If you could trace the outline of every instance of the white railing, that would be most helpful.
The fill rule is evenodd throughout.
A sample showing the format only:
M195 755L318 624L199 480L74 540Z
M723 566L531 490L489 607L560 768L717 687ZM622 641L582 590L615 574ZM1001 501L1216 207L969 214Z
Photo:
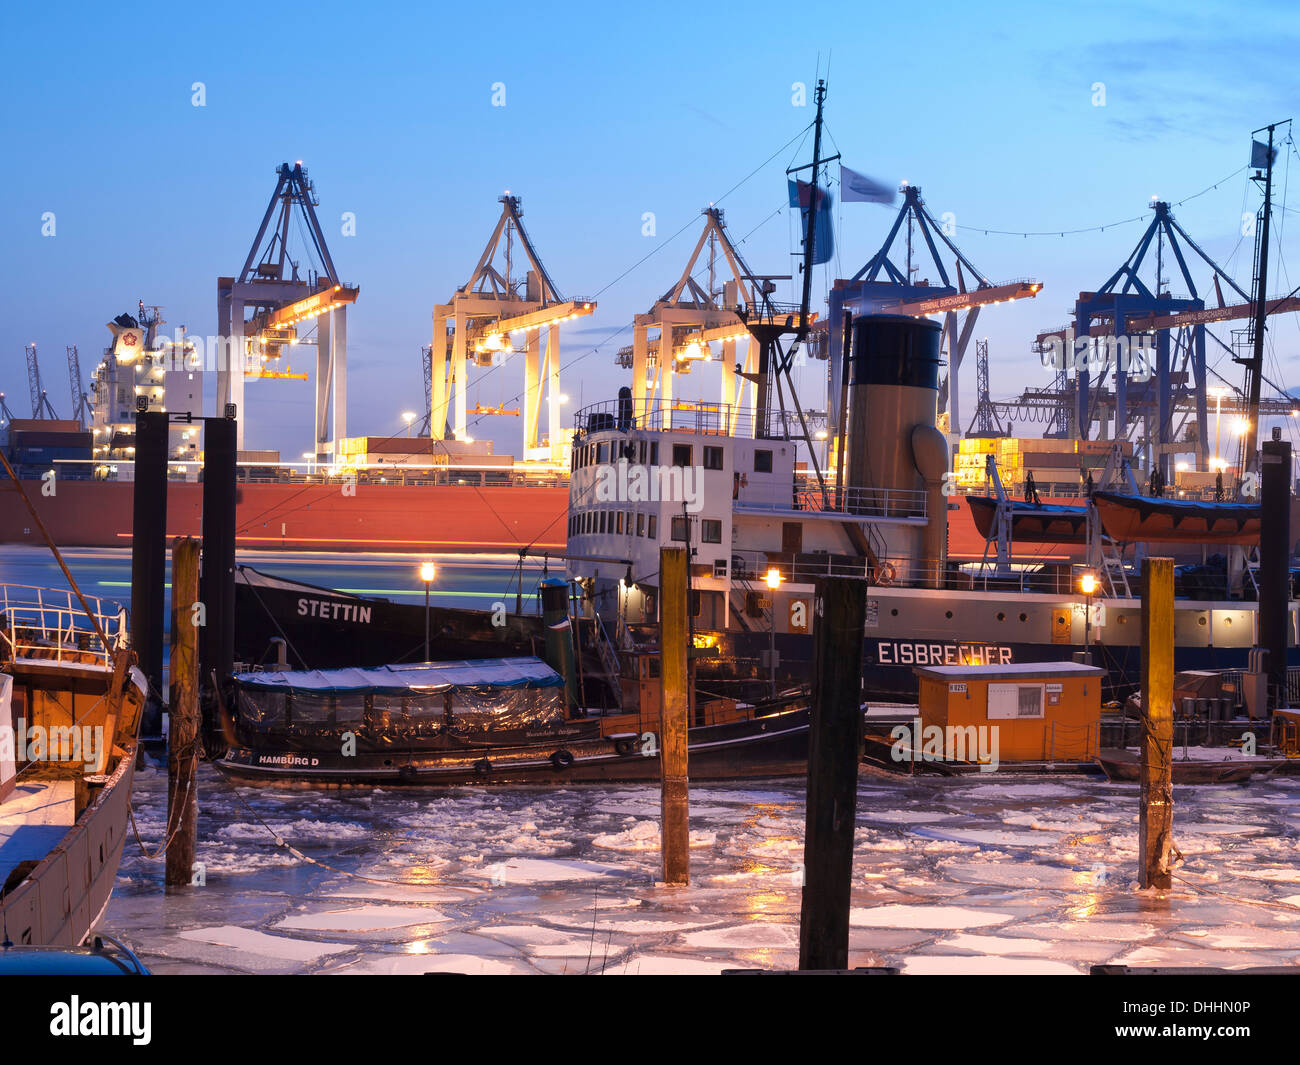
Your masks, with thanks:
M0 659L32 658L84 661L89 658L108 665L115 650L127 644L127 611L114 602L108 602L96 596L86 596L86 600L108 640L109 646L105 646L78 600L69 589L60 590L28 585L0 584Z
M836 487L827 486L825 493L816 487L795 488L789 500L763 500L740 497L734 501L734 508L743 511L792 511L823 512L848 516L925 518L927 511L927 493L923 491L882 488Z

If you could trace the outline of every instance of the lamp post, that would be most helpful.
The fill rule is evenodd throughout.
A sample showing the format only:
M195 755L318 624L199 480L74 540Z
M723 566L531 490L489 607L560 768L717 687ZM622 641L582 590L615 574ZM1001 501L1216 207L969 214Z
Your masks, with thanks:
M1091 602L1097 586L1097 580L1094 574L1089 572L1082 575L1080 581L1080 588L1086 597L1085 610L1085 651L1089 665L1091 661L1091 652L1090 648L1091 640L1090 634L1091 626Z
M407 411L402 413L401 417L405 422L408 436L411 435L411 427L416 417L415 412Z
M770 622L769 659L770 695L775 699L776 693L776 667L777 663L775 645L775 593L782 582L782 575L778 569L774 567L768 570L765 576L765 582L771 593L770 597L769 618Z
M1215 458L1220 459L1220 425L1222 400L1228 392L1227 388L1223 386L1214 386L1209 391L1214 397L1216 402L1215 417Z
M435 566L433 562L422 562L419 571L420 578L424 584L425 596L425 609L424 661L430 662L430 587L436 576Z

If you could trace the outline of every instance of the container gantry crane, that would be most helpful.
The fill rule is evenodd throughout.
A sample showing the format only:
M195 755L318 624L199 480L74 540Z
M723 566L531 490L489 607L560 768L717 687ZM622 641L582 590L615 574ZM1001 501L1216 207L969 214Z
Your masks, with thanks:
M46 419L57 420L58 417L51 405L42 383L39 367L36 344L32 343L25 347L27 369L33 419Z

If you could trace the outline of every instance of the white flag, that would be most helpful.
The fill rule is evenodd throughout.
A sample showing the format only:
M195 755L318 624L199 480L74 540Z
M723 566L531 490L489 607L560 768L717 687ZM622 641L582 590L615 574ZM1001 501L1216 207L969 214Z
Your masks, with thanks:
M870 202L892 204L896 197L896 191L867 176L841 165L841 202Z

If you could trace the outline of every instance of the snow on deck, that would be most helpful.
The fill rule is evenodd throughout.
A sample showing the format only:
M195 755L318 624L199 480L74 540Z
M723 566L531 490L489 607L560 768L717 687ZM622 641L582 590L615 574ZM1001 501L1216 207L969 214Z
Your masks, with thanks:
M698 785L691 790L691 887L675 890L658 885L658 788L643 786L498 789L306 791L240 788L240 795L295 849L334 869L313 865L279 846L209 767L202 767L198 855L207 885L164 896L161 863L147 861L130 840L104 928L127 939L155 972L464 973L715 973L725 968L796 966L804 810L801 781ZM1045 780L1002 774L964 778L864 779L860 783L849 964L898 966L908 973L1084 973L1091 964L1255 966L1300 964L1300 779L1278 778L1249 785L1176 787L1175 840L1186 859L1169 894L1135 891L1137 786L1081 778ZM151 770L137 776L134 802L142 834L152 846L161 838L165 816L165 776Z

